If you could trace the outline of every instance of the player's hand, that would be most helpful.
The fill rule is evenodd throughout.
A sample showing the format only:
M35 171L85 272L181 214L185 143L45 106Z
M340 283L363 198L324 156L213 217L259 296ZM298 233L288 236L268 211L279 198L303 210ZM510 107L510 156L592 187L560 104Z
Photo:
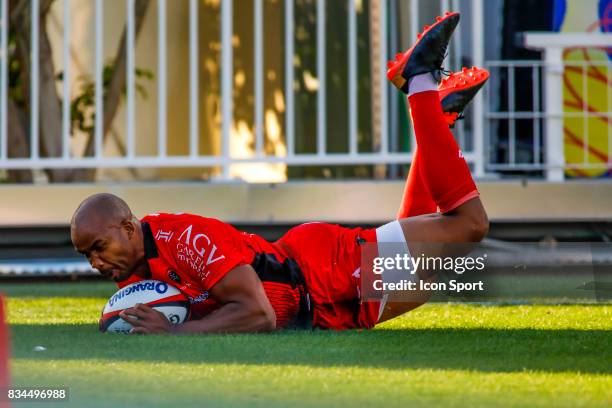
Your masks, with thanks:
M130 334L167 334L171 332L172 325L165 316L164 314L156 310L145 304L137 303L134 307L123 310L119 315L119 316L134 327L130 332Z

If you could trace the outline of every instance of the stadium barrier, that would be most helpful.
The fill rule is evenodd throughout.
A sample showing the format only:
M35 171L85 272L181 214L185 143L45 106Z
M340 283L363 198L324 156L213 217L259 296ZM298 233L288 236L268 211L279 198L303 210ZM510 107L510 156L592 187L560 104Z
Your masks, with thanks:
M81 71L76 73L73 59L78 50L71 41L74 7L63 7L58 25L64 30L61 51L63 68L61 97L62 101L61 147L57 155L41 156L39 45L37 41L40 28L36 6L31 9L32 65L29 90L33 108L29 113L30 137L28 157L11 157L8 153L8 59L0 57L0 169L135 168L218 168L215 180L225 181L242 177L250 181L286 180L286 166L398 165L410 163L414 138L409 126L401 130L402 117L405 107L386 80L384 65L394 52L406 46L388 35L387 29L400 30L394 17L400 12L397 2L374 1L370 12L372 41L370 46L372 99L361 103L355 86L348 86L346 151L330 153L329 114L328 97L331 93L327 73L327 12L322 1L316 3L316 71L311 82L316 98L315 152L301 152L296 139L297 111L300 107L296 99L295 37L296 21L295 0L284 0L284 31L282 35L284 89L280 95L282 108L275 121L269 121L264 106L265 64L263 2L254 2L252 39L254 48L252 68L254 105L253 121L242 128L236 121L234 94L238 85L232 73L234 65L233 34L236 3L230 0L220 2L220 26L219 131L219 154L202 154L201 102L198 95L201 73L198 68L199 42L198 2L190 0L188 6L188 141L186 154L171 154L174 136L169 137L168 104L168 3L164 0L156 3L157 30L156 99L156 137L150 140L137 116L141 102L137 97L134 1L126 1L127 39L125 125L116 125L125 150L122 155L104 153L108 143L102 121L104 109L102 95L103 79L104 1L96 0L91 13L94 27L93 78L95 93L92 155L83 155L73 134L70 102ZM486 61L484 55L484 41L486 33L484 0L465 2L445 0L439 2L440 9L425 11L439 13L452 9L465 11L466 24L458 28L450 50L447 68L460 69L466 43L470 49L469 63L497 71L467 112L468 120L459 123L455 132L476 178L493 177L513 172L532 171L537 178L544 172L547 181L562 181L567 173L573 176L599 176L611 167L609 152L612 144L609 85L606 104L592 107L582 101L575 112L564 112L560 72L578 71L587 79L593 70L609 76L609 59L595 61L588 53L581 59L564 60L562 50L569 48L611 46L611 34L527 34L524 46L545 50L545 61ZM350 0L346 9L348 29L346 44L348 67L345 79L352 84L358 76L357 51L356 2ZM372 149L365 152L359 141L359 103L368 104L372 122ZM424 1L410 1L407 25L411 40L415 39L425 17L424 7L434 7ZM0 55L6 56L8 47L7 0L1 0ZM531 70L532 95L517 94L515 75L521 69ZM582 129L572 129L575 147L564 146L563 120L582 120ZM591 120L605 120L604 135L589 136ZM532 99L532 110L515 109L518 96ZM237 168L251 164L268 166L268 171L251 167ZM143 144L147 145L147 154L139 154ZM584 91L593 86L585 79ZM500 104L507 104L507 110L499 110ZM406 131L412 143L405 144ZM501 93L507 96L507 101L500 100ZM575 158L582 151L583 161ZM273 154L266 148L275 145Z

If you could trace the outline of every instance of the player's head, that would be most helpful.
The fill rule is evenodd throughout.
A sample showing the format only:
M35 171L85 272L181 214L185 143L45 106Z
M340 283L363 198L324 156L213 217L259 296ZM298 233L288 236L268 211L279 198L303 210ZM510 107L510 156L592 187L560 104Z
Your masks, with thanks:
M117 282L125 280L131 276L135 269L144 260L144 248L140 223L123 200L113 194L95 194L84 200L75 211L71 221L71 239L76 250L86 256L93 268L98 269L102 275Z

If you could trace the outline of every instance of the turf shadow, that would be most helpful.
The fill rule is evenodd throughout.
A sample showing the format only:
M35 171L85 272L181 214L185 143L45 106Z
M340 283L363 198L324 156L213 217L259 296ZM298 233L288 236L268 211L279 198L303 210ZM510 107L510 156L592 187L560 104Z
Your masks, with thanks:
M19 324L12 326L13 357L45 360L80 359L93 359L111 361L137 361L193 363L302 365L323 367L336 366L378 367L390 369L455 369L480 371L511 372L530 370L557 372L611 373L612 349L612 332L603 330L472 329L416 329L330 332L332 331L287 331L266 334L187 336L135 336L99 334L95 325L88 324L30 325ZM47 348L42 352L33 351L39 344Z

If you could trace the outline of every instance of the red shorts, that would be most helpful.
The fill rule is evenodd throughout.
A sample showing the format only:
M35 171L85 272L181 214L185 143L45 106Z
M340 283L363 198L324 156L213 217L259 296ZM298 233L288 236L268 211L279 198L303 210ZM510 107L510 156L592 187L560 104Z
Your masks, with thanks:
M300 266L304 275L313 310L313 327L336 329L371 328L378 322L380 303L375 301L362 302L360 296L361 276L360 272L361 256L361 243L366 242L376 242L376 229L347 228L337 225L322 223L307 223L293 228L286 233L276 244L289 254Z

